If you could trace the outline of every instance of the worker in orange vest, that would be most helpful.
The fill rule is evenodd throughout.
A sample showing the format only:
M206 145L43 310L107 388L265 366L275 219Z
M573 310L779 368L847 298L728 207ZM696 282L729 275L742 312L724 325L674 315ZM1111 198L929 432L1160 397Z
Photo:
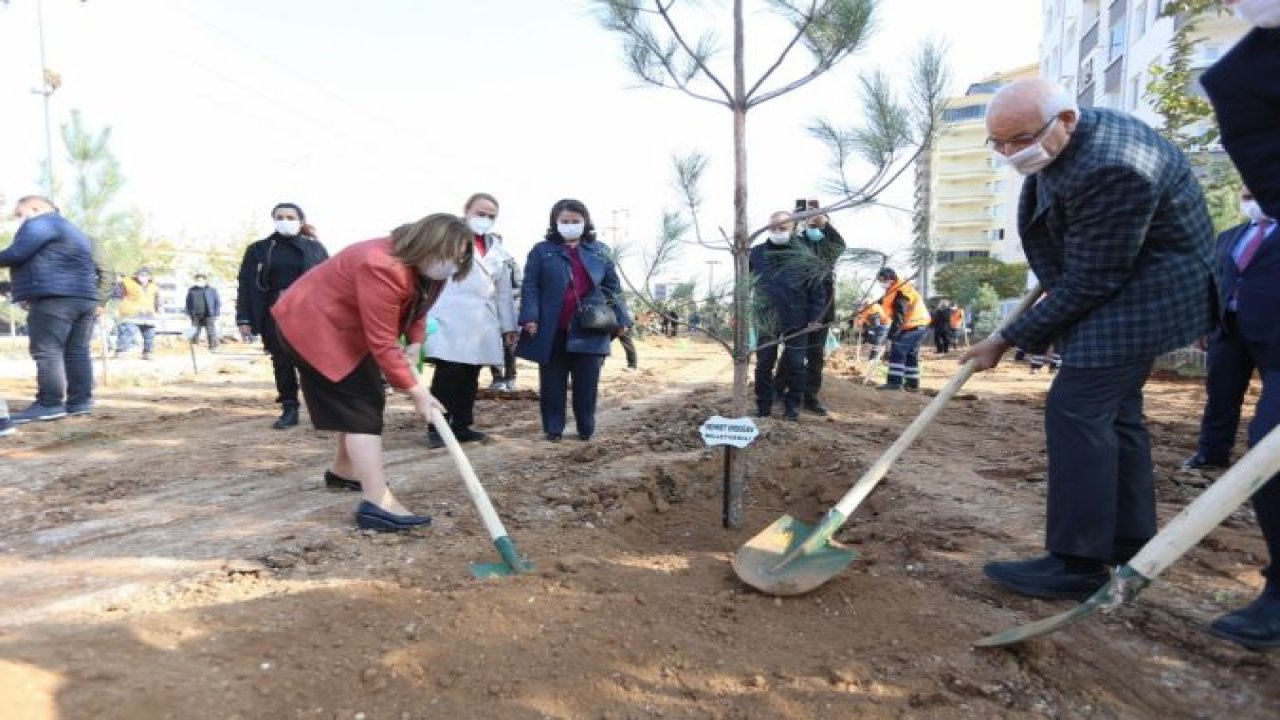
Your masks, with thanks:
M919 390L919 345L930 323L930 314L924 300L911 284L899 278L893 269L885 267L877 274L877 280L886 291L879 304L892 316L887 337L890 343L889 362L887 382L877 388L883 390L903 390L914 392Z
M856 316L857 329L865 333L865 340L871 348L869 360L876 363L881 354L883 342L891 320L881 304L877 301L866 305Z
M951 345L956 348L960 340L966 333L966 329L965 325L966 321L965 312L962 306L956 305L951 311L950 326L951 336Z

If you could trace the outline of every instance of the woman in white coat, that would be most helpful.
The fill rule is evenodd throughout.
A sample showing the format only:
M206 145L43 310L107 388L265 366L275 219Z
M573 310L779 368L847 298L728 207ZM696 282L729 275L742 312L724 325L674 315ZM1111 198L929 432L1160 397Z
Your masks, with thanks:
M425 355L435 366L430 391L445 407L451 429L460 442L483 441L486 435L471 428L480 368L490 365L501 365L504 359L503 344L514 345L518 336L513 288L509 279L516 261L506 250L499 235L491 231L498 213L498 202L492 195L477 192L467 200L464 210L465 219L474 235L475 249L473 269L462 281L450 280L428 315L436 322L436 330L427 338ZM432 447L443 447L443 442L433 426L428 432L427 443Z

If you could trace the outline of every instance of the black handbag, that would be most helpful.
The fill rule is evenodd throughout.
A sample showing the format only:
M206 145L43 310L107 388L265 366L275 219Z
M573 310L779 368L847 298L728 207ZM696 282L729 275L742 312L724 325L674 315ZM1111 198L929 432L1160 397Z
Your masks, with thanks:
M620 327L610 301L600 302L588 300L584 297L579 299L578 307L576 311L579 327L587 332L611 333ZM572 267L569 267L569 285L572 291L574 287ZM577 296L576 290L572 295Z

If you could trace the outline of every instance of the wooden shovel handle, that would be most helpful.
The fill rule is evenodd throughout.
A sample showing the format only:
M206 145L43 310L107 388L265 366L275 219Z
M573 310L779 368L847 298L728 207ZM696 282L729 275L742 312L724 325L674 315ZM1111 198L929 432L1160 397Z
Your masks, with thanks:
M432 407L431 420L437 433L443 440L449 453L463 478L467 490L480 515L487 531L492 539L496 540L507 535L506 531L491 501L476 475L472 466L462 450L446 419L438 409Z
M840 500L833 509L844 517L848 517L879 483L905 450L912 445L975 371L977 361L971 360L962 365L959 370L880 458L862 476ZM1039 298L1042 288L1037 284L1026 293L1001 326L1001 330L1019 316Z

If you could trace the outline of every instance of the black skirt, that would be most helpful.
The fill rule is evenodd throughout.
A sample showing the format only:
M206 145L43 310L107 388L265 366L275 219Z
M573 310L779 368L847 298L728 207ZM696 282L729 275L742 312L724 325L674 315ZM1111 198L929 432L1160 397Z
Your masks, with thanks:
M299 375L301 389L314 429L354 434L381 435L384 427L383 418L386 397L380 369L371 355L366 355L353 371L339 381L332 381L309 364L287 341L281 333L282 344L295 361Z

